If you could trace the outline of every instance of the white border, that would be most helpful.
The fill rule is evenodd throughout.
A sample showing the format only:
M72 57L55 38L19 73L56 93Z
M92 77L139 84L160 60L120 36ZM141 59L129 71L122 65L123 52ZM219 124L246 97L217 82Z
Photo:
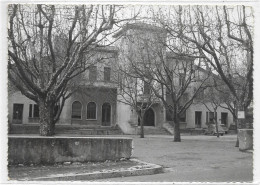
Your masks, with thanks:
M259 140L260 128L260 105L260 74L259 70L260 72L260 52L258 52L260 48L260 41L259 37L260 31L259 27L260 11L260 4L258 0L244 0L240 1L236 0L210 0L192 1L188 0L176 1L172 0L154 1L145 1L135 0L127 1L115 0L111 1L107 0L88 0L87 3L100 4L144 4L148 5L155 4L163 5L176 4L206 4L210 5L219 4L227 4L231 5L240 4L238 5L245 4L254 7L255 11L255 20L256 24L255 31L255 36L254 40L255 42L254 77L254 120L255 124L254 125L254 183L260 183L260 171L259 167L260 159L260 144ZM1 122L0 127L2 137L0 142L1 144L1 159L0 184L12 184L7 181L7 123L7 102L7 71L6 67L7 63L7 28L7 3L40 3L61 4L59 3L68 4L85 3L87 2L82 0L72 1L68 1L56 0L54 3L53 0L38 1L26 0L28 1L22 0L21 1L15 0L0 0L0 38L1 36L0 45L0 67L1 71L0 82L1 91L0 89L1 96L0 100L1 110L0 118ZM124 182L118 183L113 182L112 184L159 184L157 183L128 183ZM42 183L26 182L18 182L21 184L46 184L46 182ZM48 182L48 184L69 184L66 182L62 183ZM84 182L84 184L100 184L102 183L90 182ZM172 183L159 183L161 184L174 184ZM186 183L177 183L180 184L188 184ZM101 184L107 184L106 182ZM14 184L18 184L18 183L11 183Z

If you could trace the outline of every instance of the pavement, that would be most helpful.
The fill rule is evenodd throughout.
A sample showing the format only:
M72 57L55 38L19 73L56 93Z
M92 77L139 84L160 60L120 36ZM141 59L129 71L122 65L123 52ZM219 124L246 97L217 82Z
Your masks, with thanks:
M249 182L253 181L253 152L241 152L235 147L236 135L225 135L218 138L216 136L194 135L191 136L187 135L182 136L182 142L173 142L173 136L165 135L148 135L141 139L137 136L133 136L134 148L132 161L123 160L121 163L107 162L107 164L94 167L86 166L88 164L74 164L64 165L57 167L45 167L44 171L42 167L28 167L24 166L16 167L9 167L9 176L13 180L23 180L28 181L35 180L39 181L46 180L71 180L75 181L79 180L101 182Z
M172 136L147 136L143 139L138 138L134 138L134 152L133 157L144 161L149 162L163 166L165 173L147 176L128 177L105 179L101 181L109 181L140 182L253 182L253 153L240 152L238 148L234 147L236 142L236 135L225 135L218 138L214 136L196 135L198 136L182 136L182 142L173 142Z

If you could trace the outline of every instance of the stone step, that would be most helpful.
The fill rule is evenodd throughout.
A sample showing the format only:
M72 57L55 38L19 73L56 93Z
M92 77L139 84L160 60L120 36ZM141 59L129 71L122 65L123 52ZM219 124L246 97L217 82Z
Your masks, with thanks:
M116 127L96 127L90 126L92 127L83 126L63 125L56 125L55 129L55 133L58 134L67 134L72 135L70 134L77 135L122 135L123 133L120 128ZM11 125L9 130L9 134L38 134L39 132L39 125L33 125L26 124L22 125Z
M144 126L144 134L147 135L169 135L171 134L164 129L165 128L160 127ZM141 131L141 129L139 125L137 132L139 135Z

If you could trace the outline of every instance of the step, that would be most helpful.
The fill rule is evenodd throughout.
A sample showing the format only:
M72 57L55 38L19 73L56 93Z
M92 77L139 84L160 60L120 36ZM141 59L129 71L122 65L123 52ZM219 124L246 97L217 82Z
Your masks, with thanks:
M84 126L62 125L56 125L55 129L55 133L58 134L67 134L86 135L122 135L123 133L120 128L116 127L95 127L91 126L91 127ZM10 129L9 130L9 134L38 134L39 132L39 125L34 125L24 124L22 125L11 125Z
M145 126L144 129L144 134L149 135L170 135L164 128L160 127L151 127ZM136 133L140 134L141 129L142 128L138 127L138 132Z

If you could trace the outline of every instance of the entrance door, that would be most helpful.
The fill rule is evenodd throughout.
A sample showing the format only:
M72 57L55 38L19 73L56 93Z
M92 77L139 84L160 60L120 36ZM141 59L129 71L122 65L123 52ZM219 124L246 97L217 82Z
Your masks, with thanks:
M13 104L13 122L11 123L16 124L22 124L23 114L23 106L25 105L21 104Z
M143 122L144 120L144 126L155 126L155 118L154 111L150 108L145 112L144 116L143 120L144 118Z
M111 105L108 103L104 103L102 107L102 126L110 126L111 124Z
M228 113L226 113L222 112L221 115L221 124L223 124L227 126L227 121Z
M201 122L202 112L200 111L195 111L195 128L201 128Z

